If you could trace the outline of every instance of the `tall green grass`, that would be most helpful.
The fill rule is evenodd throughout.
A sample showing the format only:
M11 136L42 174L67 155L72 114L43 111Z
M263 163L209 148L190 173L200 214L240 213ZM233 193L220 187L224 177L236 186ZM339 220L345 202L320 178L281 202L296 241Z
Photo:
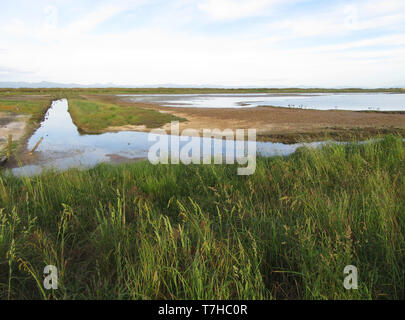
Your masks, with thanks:
M87 171L73 170L60 173L48 172L39 176L19 178L4 174L0 176L0 297L4 299L298 299L404 299L405 241L405 146L401 138L389 136L382 140L359 145L331 145L318 150L303 148L287 158L259 158L256 173L248 177L236 176L236 166L214 166L152 165L146 162L118 166L102 165ZM42 287L44 266L50 264L57 265L59 273L59 290L48 291ZM359 289L347 291L343 286L345 265L356 265L359 272Z

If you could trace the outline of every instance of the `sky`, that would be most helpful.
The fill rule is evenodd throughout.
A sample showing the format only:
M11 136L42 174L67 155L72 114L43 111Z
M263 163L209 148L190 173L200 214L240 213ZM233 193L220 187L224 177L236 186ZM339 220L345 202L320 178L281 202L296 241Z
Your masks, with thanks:
M47 81L65 83L91 84L95 83L136 86L165 84L194 86L321 87L405 87L405 0L397 0L228 0L116 0L112 1L74 0L0 0L0 82L22 81L29 82Z

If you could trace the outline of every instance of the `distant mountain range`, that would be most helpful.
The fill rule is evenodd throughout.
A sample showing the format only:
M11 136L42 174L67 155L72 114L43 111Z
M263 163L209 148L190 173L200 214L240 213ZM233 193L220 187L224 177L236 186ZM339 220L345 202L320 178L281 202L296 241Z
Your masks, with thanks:
M0 88L221 88L228 89L237 88L269 88L272 86L222 86L205 84L203 85L177 85L168 83L164 84L146 85L117 85L112 83L102 84L95 84L85 85L73 83L64 83L48 82L44 81L42 82L0 82ZM311 87L306 87L300 86L300 88L309 88Z
M184 85L166 84L144 85L117 85L112 83L102 84L95 84L85 85L73 83L63 83L49 82L44 81L40 82L0 82L0 88L211 88L232 89L239 88L243 89L262 88L299 88L303 89L320 88L324 88L322 87L306 86L302 85L292 86L222 86L205 84L203 85ZM333 88L336 89L353 88L349 86L339 86ZM404 88L405 86L394 86L390 88ZM371 88L363 88L366 89L373 89Z
M41 82L0 82L0 88L92 88L115 87L120 87L113 84L100 84L84 85L72 83L62 83L48 82L45 81Z

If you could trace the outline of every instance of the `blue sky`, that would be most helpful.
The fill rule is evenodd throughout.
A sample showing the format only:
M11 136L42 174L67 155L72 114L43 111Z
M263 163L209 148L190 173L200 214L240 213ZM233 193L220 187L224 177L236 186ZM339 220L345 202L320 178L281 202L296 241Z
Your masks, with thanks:
M331 87L341 86L378 87L405 86L405 0L337 0L333 1L295 0L127 0L102 1L42 0L15 0L2 3L0 13L0 81L41 81L70 82L86 84L97 83L112 83L120 85L151 85L156 84L246 86L308 86Z

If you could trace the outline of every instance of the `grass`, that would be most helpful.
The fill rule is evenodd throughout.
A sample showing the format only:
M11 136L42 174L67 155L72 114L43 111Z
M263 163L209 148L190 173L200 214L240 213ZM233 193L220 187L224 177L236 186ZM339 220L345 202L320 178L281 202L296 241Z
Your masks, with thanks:
M335 89L331 88L327 89L323 88L313 88L309 89L295 88L253 88L249 89L237 88L233 89L217 88L72 88L68 89L64 88L22 88L18 89L0 88L0 95L45 95L49 94L60 98L65 97L72 97L89 94L193 94L216 93L352 93L361 92L365 93L380 92L405 93L405 88L385 88L367 89L355 88Z
M110 127L116 127L128 125L133 125L137 126L144 125L148 128L155 128L160 127L174 120L183 121L184 119L168 114L161 113L154 110L146 109L134 106L122 105L82 99L69 99L69 111L75 124L82 132L91 133L99 133Z
M236 166L152 165L147 162L117 166L102 164L91 170L70 170L62 173L47 172L37 176L19 178L0 173L0 298L9 299L404 299L405 266L405 145L401 138L390 135L379 141L362 144L330 145L318 150L303 148L288 157L258 158L256 174L246 177L236 176ZM43 268L50 264L58 266L59 290L49 291L42 288ZM346 291L343 286L345 265L356 265L359 271L359 290Z
M49 108L51 99L48 99L44 97L41 99L37 99L33 100L21 98L17 100L5 99L0 99L0 112L10 112L16 114L27 114L32 116L32 121L40 121L48 108Z
M45 97L45 96L38 99L30 99L30 97L17 97L17 99L10 99L10 97L5 97L5 99L0 99L0 112L4 112L7 114L9 113L14 115L21 114L28 115L30 116L28 122L25 132L24 136L18 141L13 140L12 149L12 154L18 152L24 146L21 142L26 140L32 132L36 129L43 118L52 101L51 97ZM6 149L0 149L0 156L4 156L6 153ZM0 122L2 120L0 116Z
M260 141L264 141L279 142L288 144L292 144L304 142L325 141L361 141L385 135L392 134L399 136L405 137L405 128L398 128L392 127L384 128L368 127L350 128L328 127L330 128L325 128L321 131L291 133L277 134L264 132L259 134L257 138Z

